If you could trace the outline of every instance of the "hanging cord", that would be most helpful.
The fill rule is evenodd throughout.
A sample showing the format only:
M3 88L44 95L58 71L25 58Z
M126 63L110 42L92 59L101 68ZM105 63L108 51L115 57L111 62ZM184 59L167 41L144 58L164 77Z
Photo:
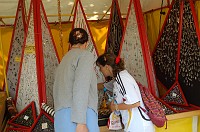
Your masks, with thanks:
M160 33L160 29L161 23L162 15L165 15L165 13L166 12L162 11L163 4L163 0L162 0L161 7L160 16L159 29L159 35Z
M58 15L59 27L59 35L60 41L60 45L62 49L62 58L64 54L63 43L63 38L62 27L61 14L60 0L57 0L58 11Z
M8 88L7 81L6 70L4 60L4 55L3 48L2 37L1 28L0 31L0 50L2 54L2 58L3 70L4 78L5 82L5 86L7 95L8 98L9 96Z

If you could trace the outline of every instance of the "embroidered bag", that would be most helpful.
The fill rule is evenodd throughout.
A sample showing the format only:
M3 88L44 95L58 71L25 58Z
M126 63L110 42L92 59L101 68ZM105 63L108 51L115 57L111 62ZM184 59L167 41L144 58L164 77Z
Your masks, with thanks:
M139 88L141 93L142 99L144 103L144 105L146 109L147 110L143 109L145 108L139 107L138 108L143 119L147 120L151 120L155 126L156 125L158 127L163 127L166 121L167 121L166 116L164 112L162 107L156 99L150 92L148 88L145 88L142 84L138 83ZM141 110L143 110L148 115L150 119L146 119L142 114Z

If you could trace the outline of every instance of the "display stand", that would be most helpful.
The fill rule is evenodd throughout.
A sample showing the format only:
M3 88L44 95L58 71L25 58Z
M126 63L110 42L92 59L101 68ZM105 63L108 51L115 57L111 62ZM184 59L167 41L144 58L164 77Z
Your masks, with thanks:
M23 0L19 0L15 20L13 32L11 40L11 44L10 45L8 58L7 67L7 83L9 96L15 99L16 93L16 91L18 80L19 71L20 67L20 63L22 55L22 51L24 39L26 32L26 24L25 11L25 7L24 2Z
M151 60L150 54L149 47L146 34L145 26L142 13L140 2L139 0L130 0L130 2L127 16L126 20L126 24L121 43L119 54L124 60L125 62L125 66L129 73L135 78L137 82L139 82L150 90L152 94L153 94L158 97L159 97L155 79L153 67Z
M42 103L46 103L53 107L53 93L54 73L56 68L59 62L58 56L53 39L44 9L43 5L41 0L31 0L30 7L26 31L24 42L22 50L22 54L18 79L16 98L15 97L16 102L16 106L19 112L24 109L26 105L33 101L35 102L37 112L37 116L40 112L40 107Z
M36 111L34 102L32 102L27 106L18 114L12 119L8 122L8 124L14 127L16 127L24 129L30 129L36 120Z
M196 14L193 1L192 0L184 1L177 0L173 0L165 20L164 24L157 40L155 48L153 52L153 60L155 69L156 77L159 81L164 86L168 89L167 93L173 93L167 95L166 101L171 102L169 98L173 99L173 95L175 95L174 86L178 88L180 92L179 96L182 96L182 101L180 97L179 99L180 102L175 101L181 105L188 105L187 103L196 105L200 107L200 92L199 88L200 84L200 76L199 72L200 66L200 33Z

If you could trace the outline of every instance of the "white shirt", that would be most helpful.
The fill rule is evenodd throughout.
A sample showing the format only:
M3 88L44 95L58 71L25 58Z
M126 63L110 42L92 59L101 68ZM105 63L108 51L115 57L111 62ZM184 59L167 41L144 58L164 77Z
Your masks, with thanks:
M140 106L143 108L145 108L142 100L139 88L134 78L125 70L124 70L119 73L121 79L124 86L125 90L124 90L126 94L123 96L120 92L119 90L122 88L120 86L116 81L112 84L114 85L113 94L118 104L124 103L127 104L133 104L139 102L140 102ZM122 121L125 127L124 131L125 130L127 132L155 132L154 127L151 121L147 121L143 119L139 112L138 108L137 107L132 109L128 112L128 110L120 110L122 117ZM148 120L149 118L144 112L143 114ZM129 126L128 124L129 118L130 120Z

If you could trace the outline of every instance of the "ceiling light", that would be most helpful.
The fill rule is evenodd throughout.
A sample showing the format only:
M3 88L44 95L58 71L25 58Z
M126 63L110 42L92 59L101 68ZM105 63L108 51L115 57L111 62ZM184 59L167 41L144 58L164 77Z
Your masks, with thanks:
M90 7L94 7L94 4L90 4Z
M109 12L106 13L109 14L110 14L110 10Z
M108 11L104 10L103 13L106 13Z
M95 16L90 17L88 20L98 20L98 15L93 15Z
M96 14L99 13L95 11L92 13Z
M50 2L52 0L47 0L47 2Z
M74 2L69 2L68 5L72 6L73 4L74 6Z

